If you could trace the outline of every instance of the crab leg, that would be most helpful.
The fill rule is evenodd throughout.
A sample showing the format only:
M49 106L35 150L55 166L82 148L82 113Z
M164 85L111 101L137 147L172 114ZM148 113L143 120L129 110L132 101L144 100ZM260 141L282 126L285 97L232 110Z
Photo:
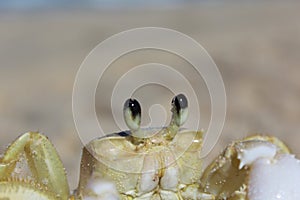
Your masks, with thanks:
M33 182L18 180L8 180L6 181L1 181L0 184L0 199L7 200L23 199L40 200L55 200L59 199L55 196L55 194L48 192L46 188L44 188L37 184Z
M30 132L24 134L18 138L9 146L3 157L0 161L0 180L8 180L12 178L12 174L18 161L19 161L21 155L25 153L29 169L33 177L38 183L42 183L46 187L48 191L51 191L56 194L59 199L68 199L69 193L69 188L64 168L55 148L45 136L38 133Z

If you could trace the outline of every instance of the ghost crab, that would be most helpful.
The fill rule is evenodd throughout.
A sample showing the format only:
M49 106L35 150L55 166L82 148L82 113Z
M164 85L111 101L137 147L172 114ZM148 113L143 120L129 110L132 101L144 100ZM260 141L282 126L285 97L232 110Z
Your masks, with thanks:
M173 116L169 126L159 129L140 129L141 115L141 108L138 102L133 99L127 100L124 105L124 119L130 130L109 135L93 140L83 148L79 185L77 189L70 195L67 179L62 163L55 149L45 136L38 133L27 133L19 137L15 142L10 145L0 160L0 199L42 199L49 200L56 199L67 200L78 199L91 200L102 199L147 200L202 199L230 199L235 200L272 199L268 197L255 198L252 193L259 194L259 190L253 182L257 181L256 173L262 162L276 163L282 160L295 162L285 157L290 155L287 147L279 140L273 137L261 136L253 136L230 144L218 158L202 172L202 161L199 157L202 145L202 131L185 131L179 127L187 120L187 109L188 105L186 97L181 94L172 99L172 110ZM294 199L299 199L297 195Z

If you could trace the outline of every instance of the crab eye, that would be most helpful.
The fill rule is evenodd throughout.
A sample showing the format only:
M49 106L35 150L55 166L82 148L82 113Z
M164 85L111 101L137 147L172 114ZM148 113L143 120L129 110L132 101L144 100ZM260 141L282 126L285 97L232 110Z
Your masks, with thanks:
M172 101L172 105L173 103L176 109L176 112L179 113L181 109L184 109L188 107L188 102L186 97L184 96L186 95L180 94L176 96L175 96Z
M123 113L125 121L130 130L137 130L140 128L141 118L141 108L139 102L135 99L128 99L124 104Z
M188 112L188 108L187 110L188 105L188 101L184 94L180 94L176 96L172 99L173 113L173 119L178 126L180 126L185 123L186 119L187 121Z

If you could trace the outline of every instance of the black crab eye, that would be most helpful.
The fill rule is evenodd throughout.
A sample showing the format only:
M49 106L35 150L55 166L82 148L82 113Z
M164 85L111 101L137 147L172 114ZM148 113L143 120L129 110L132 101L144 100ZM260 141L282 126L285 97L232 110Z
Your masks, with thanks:
M180 94L176 96L172 99L172 104L175 106L177 114L178 113L179 113L181 109L184 109L188 107L188 101L186 97L184 96L186 95Z
M141 115L141 108L139 102L135 99L131 99L131 98L127 100L124 105L124 110L128 108L131 111L132 119L135 119L136 117Z

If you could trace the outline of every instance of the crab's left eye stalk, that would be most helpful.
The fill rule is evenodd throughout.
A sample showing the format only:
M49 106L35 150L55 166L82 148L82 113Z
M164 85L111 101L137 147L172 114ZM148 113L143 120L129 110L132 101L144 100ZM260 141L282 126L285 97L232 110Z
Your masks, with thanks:
M141 108L139 102L135 99L129 99L125 102L124 106L123 111L124 118L126 123L130 130L135 131L136 131L140 128L141 120Z
M179 127L185 123L187 119L188 115L188 101L184 94L180 94L176 96L172 99L172 104L173 120L176 124Z

